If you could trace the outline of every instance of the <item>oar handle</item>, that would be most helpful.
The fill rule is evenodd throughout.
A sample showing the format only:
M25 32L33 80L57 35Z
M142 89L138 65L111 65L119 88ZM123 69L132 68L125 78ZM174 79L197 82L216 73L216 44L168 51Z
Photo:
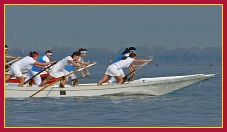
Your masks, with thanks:
M17 58L15 59L8 62L7 61L7 65L8 65L17 61L22 58Z
M150 62L145 62L144 64L140 65L140 67L135 69L129 73L124 76L126 77L130 75L137 70L149 63Z
M68 74L66 75L69 76L76 73L77 71L81 71L85 69L86 68L81 68ZM81 76L81 77L73 79L67 82L66 83L76 80L78 81L79 78L83 78L83 76ZM87 68L96 64L97 63L93 63L89 65L88 64ZM64 85L61 85L61 87L64 87ZM87 75L86 74L86 76L87 76ZM65 75L65 77L66 77L66 76Z
M150 62L146 62L143 64L138 68L136 69L139 69L149 63Z
M68 83L81 78L84 78L88 75L84 76L81 76L74 79L72 79L66 82L67 83Z
M140 65L140 67L135 69L127 74L123 77L123 84L127 79L127 77L137 70L149 63L150 62L145 62L144 64Z

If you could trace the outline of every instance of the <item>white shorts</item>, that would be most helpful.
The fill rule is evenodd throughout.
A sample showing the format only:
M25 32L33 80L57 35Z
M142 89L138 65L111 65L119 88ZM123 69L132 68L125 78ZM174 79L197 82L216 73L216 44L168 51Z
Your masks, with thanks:
M25 82L32 77L38 73L39 72L31 71L33 70L28 70L28 71ZM40 74L34 77L35 84L36 83L38 85L40 85L42 81L40 75Z
M9 70L6 74L16 77L20 77L23 76L22 73L17 65L12 65Z
M119 73L120 72L122 77L126 76L125 75L122 69L119 69Z
M105 74L111 76L121 76L121 72L119 71L117 66L113 64L109 66L106 70Z
M50 75L55 78L57 78L61 77L65 75L63 71L63 69L60 69L53 67L50 69L49 75Z
M109 80L109 83L115 83L117 81L115 77L112 76ZM126 76L125 75L122 69L119 69L119 73L120 72L122 77Z

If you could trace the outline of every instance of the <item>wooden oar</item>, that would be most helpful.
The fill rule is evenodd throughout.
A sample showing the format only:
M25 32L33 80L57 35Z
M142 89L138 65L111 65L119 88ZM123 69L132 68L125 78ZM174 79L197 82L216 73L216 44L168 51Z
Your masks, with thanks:
M125 82L127 79L129 75L130 75L137 70L149 63L150 62L145 62L145 63L140 66L140 67L135 69L129 73L124 76L123 79L123 83L121 84L125 83Z
M44 68L39 72L29 79L23 84L25 84L33 79L38 75L44 71L57 63L58 62L55 62L50 65Z
M135 75L131 75L130 79L129 77L128 80L129 81L134 81L135 77Z
M22 58L17 58L15 59L10 61L5 64L8 65L17 61Z
M9 69L10 65L11 64L19 60L20 59L22 58L16 58L16 59L9 61L11 62L7 62L6 61L5 66L8 66L7 70L6 68L5 71L6 73Z
M32 97L38 93L42 91L48 87L61 80L63 79L61 78L64 78L73 74L86 68L81 68L77 70L75 70L72 72L64 76L59 78L53 82L45 86L30 96L28 97ZM91 64L87 66L87 68L94 65L96 64Z

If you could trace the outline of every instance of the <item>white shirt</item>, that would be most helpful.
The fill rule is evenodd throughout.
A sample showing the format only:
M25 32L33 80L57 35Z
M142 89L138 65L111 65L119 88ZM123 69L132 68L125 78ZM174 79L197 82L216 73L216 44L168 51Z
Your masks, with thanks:
M17 66L18 67L20 71L25 70L30 70L36 61L37 60L35 60L31 57L29 56L27 56L23 58L12 64L13 65Z
M74 65L69 62L70 60L74 61L73 60L71 56L68 56L64 58L57 63L53 66L52 67L49 73L51 76L56 78L60 77L64 75L66 75L66 73L64 73L64 70L66 66L70 66Z
M42 56L44 57L42 58L44 62L50 62L49 58L45 55L46 56Z
M130 66L130 65L133 61L134 59L130 57L127 57L127 59L118 61L118 62L112 64L112 65L116 65L118 69L126 68Z
M68 61L72 60L73 61L72 57L70 56L68 56L64 58L54 65L53 68L62 69L63 69L67 66L72 66L72 64Z

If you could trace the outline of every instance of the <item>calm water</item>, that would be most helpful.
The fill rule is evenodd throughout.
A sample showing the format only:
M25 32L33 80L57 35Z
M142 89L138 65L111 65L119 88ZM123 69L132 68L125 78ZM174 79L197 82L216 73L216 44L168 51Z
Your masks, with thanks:
M156 97L146 96L111 96L89 97L59 98L52 98L10 99L6 99L5 120L6 127L19 126L48 126L52 127L59 126L84 126L88 127L101 126L119 126L140 127L144 126L153 127L182 126L217 126L222 127L222 75L221 66L215 66L211 67L207 66L163 66L155 67L149 64L137 71L137 78L142 77L149 77L192 74L205 73L219 73L216 77L179 90L165 95ZM80 79L80 83L93 82L97 82L102 76L106 68L98 65L90 68L91 77Z

